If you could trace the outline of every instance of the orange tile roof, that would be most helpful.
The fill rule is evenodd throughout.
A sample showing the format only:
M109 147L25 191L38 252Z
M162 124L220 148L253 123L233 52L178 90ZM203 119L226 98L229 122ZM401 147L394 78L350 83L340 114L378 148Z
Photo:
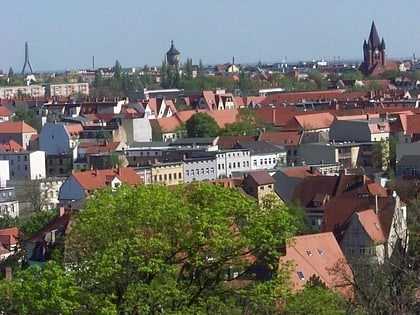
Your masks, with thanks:
M113 178L117 177L123 182L131 185L135 185L141 183L141 179L134 170L133 168L128 167L124 168L97 170L93 170L77 172L73 172L72 175L75 179L82 187L86 191L90 191L103 188L107 186L110 176Z
M19 229L16 227L9 227L11 228L1 229L0 230L0 243L6 246L14 245L18 243Z
M71 136L78 136L80 132L84 131L82 125L78 124L67 124L66 123L65 128L70 135Z
M153 120L157 122L163 132L174 132L180 126L182 122L177 115L174 115L174 116L155 119Z
M0 116L7 116L9 117L13 115L13 113L5 106L0 106Z
M121 142L106 141L102 143L94 143L86 142L87 145L83 146L88 149L86 150L86 154L96 154L101 153L114 152L120 144Z
M318 171L308 166L299 166L295 167L291 167L283 168L280 171L289 177L294 177L303 178L307 176L317 176L322 174Z
M357 212L357 216L360 223L363 227L371 239L371 240L377 244L383 244L386 240L384 233L382 229L380 221L378 216L374 211L373 209L369 209Z
M347 226L353 214L363 211L376 208L376 200L375 196L371 196L367 197L340 197L331 199L324 209L324 222L322 226L322 231L327 232L335 232L337 239L341 237L347 228ZM387 239L390 231L393 216L395 208L395 198L391 197L377 197L378 212L377 219L380 223L380 227L385 238ZM369 222L373 222L371 215L362 214L362 222L366 222L368 223L365 228L367 230L373 227Z
M297 115L290 121L285 125L284 129L295 130L310 130L325 129L330 127L334 119L334 117L331 113L327 112L321 112L317 113L303 115Z
M411 116L407 116L407 134L410 135L416 134L420 134L420 115L409 115Z
M14 134L31 133L37 133L37 130L32 127L23 121L6 121L8 122L4 122L0 123L0 133Z
M12 151L13 152L25 151L23 147L15 141L11 139L9 141L2 143L0 143L0 151L4 151L8 152Z
M336 290L352 298L352 291L350 283L352 276L351 270L344 255L335 238L333 233L329 232L298 236L294 237L290 243L286 247L286 255L279 258L281 263L290 262L294 268L291 275L291 281L293 282L295 290L302 290L310 277L314 275L319 277L328 287ZM333 269L337 269L341 272L333 273Z

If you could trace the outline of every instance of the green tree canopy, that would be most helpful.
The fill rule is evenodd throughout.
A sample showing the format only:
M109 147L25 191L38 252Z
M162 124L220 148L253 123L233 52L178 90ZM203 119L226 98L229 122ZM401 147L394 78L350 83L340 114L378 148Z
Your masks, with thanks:
M208 114L203 112L199 112L190 117L186 122L187 136L192 138L203 137L209 137L218 136L220 129L217 123L213 117Z
M249 314L273 314L276 302L287 289L286 278L277 276L279 256L284 244L295 232L294 219L281 204L273 199L268 199L263 209L254 201L244 196L236 189L228 189L221 186L204 183L196 183L189 185L182 185L172 188L154 185L133 187L123 186L116 191L106 190L97 192L87 203L86 208L75 218L67 244L66 259L76 276L77 282L91 295L110 303L120 314L153 314L163 311L168 314L244 314L246 309Z

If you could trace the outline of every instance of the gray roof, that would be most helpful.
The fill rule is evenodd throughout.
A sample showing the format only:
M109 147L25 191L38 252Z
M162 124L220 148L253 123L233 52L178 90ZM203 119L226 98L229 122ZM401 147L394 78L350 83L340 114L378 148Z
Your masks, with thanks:
M420 167L420 155L403 155L400 160L398 160L397 166L415 166Z
M215 145L216 141L217 141L218 137L210 137L202 138L199 137L195 138L183 138L177 139L169 145L172 146L189 146L194 145L198 146L199 145L208 146Z
M249 149L251 152L251 154L255 154L274 153L282 152L284 151L284 147L275 145L269 142L265 141L254 141L252 142L248 142L242 143L238 142L233 148L244 149Z

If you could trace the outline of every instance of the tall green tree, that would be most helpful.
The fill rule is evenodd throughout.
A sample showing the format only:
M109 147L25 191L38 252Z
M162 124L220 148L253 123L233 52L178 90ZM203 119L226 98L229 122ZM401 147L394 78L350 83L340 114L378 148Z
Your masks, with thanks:
M119 314L154 314L162 312L169 314L244 314L244 308L250 314L274 314L277 300L287 291L286 278L278 276L278 262L281 249L294 232L294 219L281 204L272 200L261 209L257 203L244 196L236 189L227 189L220 186L204 183L196 183L189 185L180 185L174 188L155 185L133 187L123 186L115 191L107 190L99 191L88 201L84 210L75 218L67 244L66 261L75 273L77 281L89 294L110 302Z
M213 137L219 134L220 129L217 123L213 117L208 114L203 112L199 112L190 117L186 122L187 136L192 138L201 137Z

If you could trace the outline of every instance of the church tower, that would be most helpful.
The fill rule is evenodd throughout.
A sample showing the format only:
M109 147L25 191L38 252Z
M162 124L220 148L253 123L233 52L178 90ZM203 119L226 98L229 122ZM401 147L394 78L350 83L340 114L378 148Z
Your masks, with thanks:
M367 41L365 39L363 46L364 61L360 67L360 71L365 75L376 75L381 73L385 71L387 67L386 52L386 48L385 44L384 39L380 40L374 21L372 23L369 37Z

